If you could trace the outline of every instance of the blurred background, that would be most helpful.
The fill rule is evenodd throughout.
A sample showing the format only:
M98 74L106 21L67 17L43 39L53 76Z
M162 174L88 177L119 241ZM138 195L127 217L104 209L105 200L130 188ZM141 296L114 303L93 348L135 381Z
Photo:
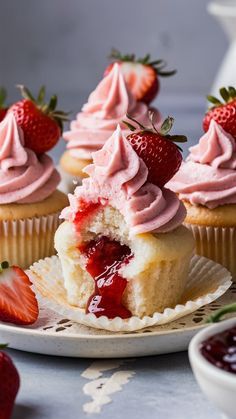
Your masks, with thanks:
M58 93L60 109L78 111L100 79L107 63L107 56L112 46L124 52L135 52L139 57L149 52L155 58L164 58L168 63L170 69L175 68L179 71L174 77L162 79L161 92L155 103L161 110L163 114L170 114L176 117L176 130L189 136L191 142L196 141L201 133L201 119L206 106L205 97L210 90L213 81L228 45L228 41L218 22L206 11L208 0L148 0L144 1L132 0L42 0L38 1L26 0L0 0L1 7L0 20L0 84L5 86L9 92L9 102L20 96L14 87L15 83L24 83L35 93L41 84L46 84L49 93ZM57 155L63 146L62 142L57 149Z

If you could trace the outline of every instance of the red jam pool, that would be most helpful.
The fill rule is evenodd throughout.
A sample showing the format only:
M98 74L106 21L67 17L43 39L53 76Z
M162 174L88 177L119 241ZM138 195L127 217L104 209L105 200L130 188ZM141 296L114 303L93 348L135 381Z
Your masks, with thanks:
M236 374L236 324L235 326L220 333L212 336L201 343L200 349L201 353L210 363L223 370Z

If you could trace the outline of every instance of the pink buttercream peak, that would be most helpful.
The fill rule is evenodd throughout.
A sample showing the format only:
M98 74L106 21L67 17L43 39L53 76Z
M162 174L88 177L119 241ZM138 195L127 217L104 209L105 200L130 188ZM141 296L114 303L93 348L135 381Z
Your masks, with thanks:
M201 138L198 144L194 146L189 149L190 153L188 159L195 162L203 164L208 164L216 168L221 168L236 169L236 146L234 138L212 119L208 130Z
M124 140L124 138L120 126L118 125L116 130L108 140L102 149L92 154L93 159L93 163L85 168L84 172L93 177L99 179L100 183L106 183L106 187L111 183L119 190L124 185L126 185L128 190L132 189L133 193L147 180L148 172L146 165L143 165L142 161L137 155L128 141ZM138 182L136 185L135 178L138 174ZM141 175L140 166L142 170L142 177ZM132 187L130 183L130 182L132 182Z
M17 124L14 114L10 112L4 119L0 124L0 166L3 171L15 166L21 166L25 164L27 160L27 153L24 148L24 141L23 132L21 128Z
M236 204L236 148L235 141L229 133L225 132L222 127L212 120L208 130L201 138L196 146L190 148L190 153L186 161L182 163L180 169L172 179L168 182L167 187L179 194L180 199L188 201L194 205L202 205L212 209L225 204Z
M93 163L85 168L85 172L91 176L83 180L82 186L76 188L74 198L70 197L70 207L63 210L62 217L74 221L80 200L91 202L105 202L118 209L123 215L127 223L130 227L131 234L137 234L147 232L164 232L172 230L181 224L185 216L184 206L173 192L164 188L162 189L155 185L147 182L148 170L143 160L137 154L123 135L119 125L116 130L101 150L93 154Z
M63 134L64 139L68 142L67 147L73 157L80 159L92 159L92 153L97 151L103 147L105 143L111 136L119 123L123 133L128 136L129 131L123 121L128 113L141 123L146 126L150 125L148 114L148 108L146 104L142 102L137 102L129 90L126 84L121 70L117 62L108 75L102 79L96 88L90 95L87 103L83 106L82 111L78 113L76 120L72 121L70 130ZM161 118L159 112L155 110L155 123L159 123Z
M17 123L13 114L10 111L0 124L0 204L15 203L32 203L40 201L46 198L54 192L60 180L60 176L55 169L51 158L44 154L38 156L31 150L24 146L24 137L23 132Z
M127 90L123 75L122 74L119 65L115 63L110 73L105 77L102 80L94 91L90 95L87 103L83 106L82 111L86 113L94 113L97 118L106 119L110 119L123 117L128 110L132 109L135 104L135 100L131 94Z

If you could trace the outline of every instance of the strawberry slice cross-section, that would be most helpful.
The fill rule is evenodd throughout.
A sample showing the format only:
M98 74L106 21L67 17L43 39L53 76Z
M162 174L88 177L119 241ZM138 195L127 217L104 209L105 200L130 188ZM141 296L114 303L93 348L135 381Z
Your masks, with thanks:
M28 325L32 324L37 320L39 311L36 297L31 287L32 284L24 271L19 266L9 266L8 262L5 261L0 264L0 321L23 325Z

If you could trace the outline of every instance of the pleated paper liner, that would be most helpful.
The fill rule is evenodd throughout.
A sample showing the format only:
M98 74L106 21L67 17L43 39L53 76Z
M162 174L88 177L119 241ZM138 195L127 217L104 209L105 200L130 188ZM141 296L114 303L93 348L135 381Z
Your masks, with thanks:
M157 325L162 325L183 317L212 302L224 294L231 285L231 275L227 269L209 259L195 255L191 261L189 274L186 289L182 299L176 307L172 308L166 308L163 313L155 313L151 316L147 316L140 318L133 316L131 318L124 320L118 317L110 320L105 316L98 318L93 314L86 314L84 310L71 305L67 301L66 292L63 285L63 276L59 259L56 255L37 262L27 271L34 286L35 291L39 300L43 305L60 314L66 318L90 327L116 332L130 332Z
M236 256L235 258L236 250L236 227L222 227L202 226L191 224L185 223L186 227L190 229L193 234L196 244L196 252L200 255L207 257L224 266L230 271L233 277L233 281L236 282Z
M27 268L35 261L45 257L55 254L54 243L54 238L55 232L62 221L59 218L60 212L52 213L52 214L29 218L13 220L0 220L0 235L1 239L0 254L0 261L7 260L12 264L21 266L23 268Z

